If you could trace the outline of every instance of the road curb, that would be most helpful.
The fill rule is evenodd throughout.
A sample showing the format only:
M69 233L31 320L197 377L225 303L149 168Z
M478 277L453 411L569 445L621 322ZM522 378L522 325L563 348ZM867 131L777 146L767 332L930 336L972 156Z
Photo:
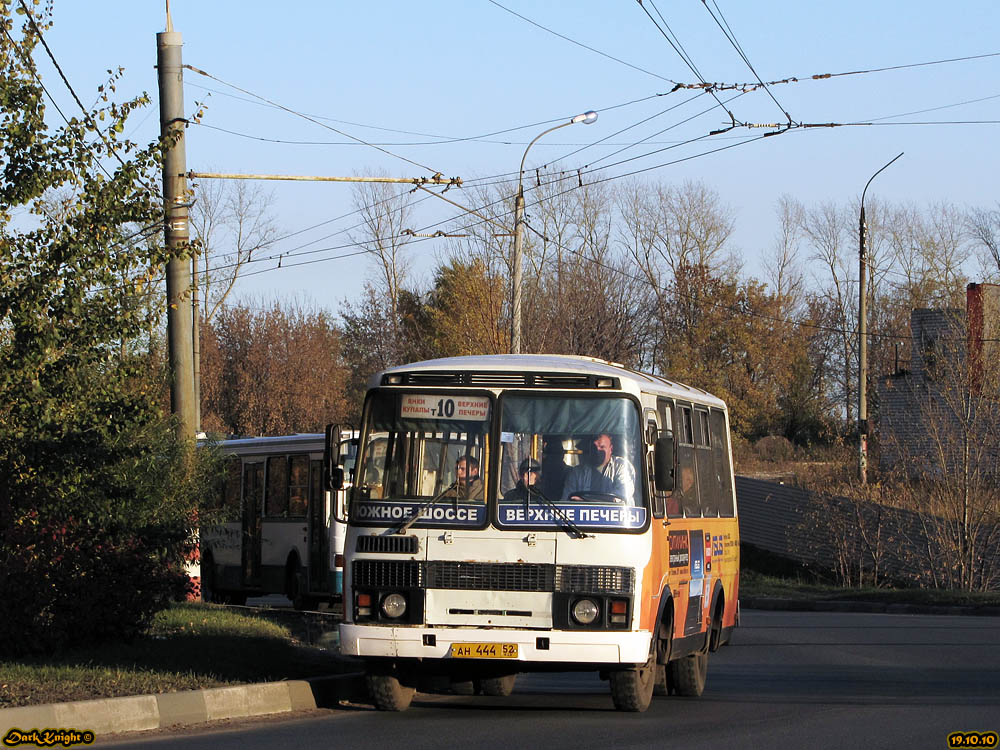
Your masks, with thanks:
M111 733L144 731L228 719L254 717L335 706L341 701L368 701L363 673L349 673L309 679L240 685L164 694L123 697L0 709L0 730L5 737L12 728L26 732L48 729L90 731L99 736Z
M748 597L740 596L740 608L764 610L863 613L947 615L956 616L982 616L995 617L1000 616L1000 607L990 606L978 607L972 606L924 605L895 603L833 600L800 600L775 597Z

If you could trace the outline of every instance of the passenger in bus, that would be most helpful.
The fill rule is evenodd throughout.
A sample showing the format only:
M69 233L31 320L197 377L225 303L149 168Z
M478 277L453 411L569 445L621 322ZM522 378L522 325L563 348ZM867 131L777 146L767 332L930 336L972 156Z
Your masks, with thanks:
M546 435L543 440L541 467L540 488L546 497L554 499L560 498L565 483L566 475L570 468L565 462L566 456L562 442L564 437L560 435Z
M470 455L463 455L456 461L456 482L443 494L443 498L456 498L460 500L484 501L484 485L479 475L479 460Z
M537 460L529 457L521 461L518 472L520 481L503 495L504 502L524 502L530 489L533 493L537 493L541 477L541 466Z
M623 456L615 455L615 447L613 437L608 433L599 433L592 441L592 450L586 454L584 462L570 470L563 488L562 500L579 499L579 494L589 492L610 494L623 499L629 504L634 504L634 497L636 482L636 471L631 462Z

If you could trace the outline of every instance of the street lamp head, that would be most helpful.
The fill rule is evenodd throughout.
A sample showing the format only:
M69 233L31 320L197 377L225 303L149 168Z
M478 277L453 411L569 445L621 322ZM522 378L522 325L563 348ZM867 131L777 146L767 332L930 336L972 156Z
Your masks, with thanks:
M588 124L594 123L598 118L598 113L594 111L588 111L572 118L570 122L573 124L581 123Z

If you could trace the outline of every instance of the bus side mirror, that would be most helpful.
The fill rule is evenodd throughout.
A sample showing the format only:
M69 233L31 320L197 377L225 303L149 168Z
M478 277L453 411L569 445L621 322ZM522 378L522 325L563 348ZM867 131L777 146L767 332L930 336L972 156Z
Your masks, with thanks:
M655 488L658 492L671 492L674 488L674 443L672 435L657 438L655 443L654 454Z
M344 484L344 471L340 464L340 440L341 430L339 425L331 424L326 427L324 451L324 483L327 490L334 491L342 489Z

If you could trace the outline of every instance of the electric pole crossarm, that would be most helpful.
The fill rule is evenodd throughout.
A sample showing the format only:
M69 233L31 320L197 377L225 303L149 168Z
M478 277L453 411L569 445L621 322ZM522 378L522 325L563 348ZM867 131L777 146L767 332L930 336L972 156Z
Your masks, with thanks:
M433 185L462 186L462 179L458 177L446 178L438 174L431 177L403 178L381 177L366 177L352 176L348 177L334 176L285 175L263 174L212 173L189 171L186 176L190 179L224 179L247 180L295 181L318 182L369 183L393 183L415 185L420 186L429 184Z

